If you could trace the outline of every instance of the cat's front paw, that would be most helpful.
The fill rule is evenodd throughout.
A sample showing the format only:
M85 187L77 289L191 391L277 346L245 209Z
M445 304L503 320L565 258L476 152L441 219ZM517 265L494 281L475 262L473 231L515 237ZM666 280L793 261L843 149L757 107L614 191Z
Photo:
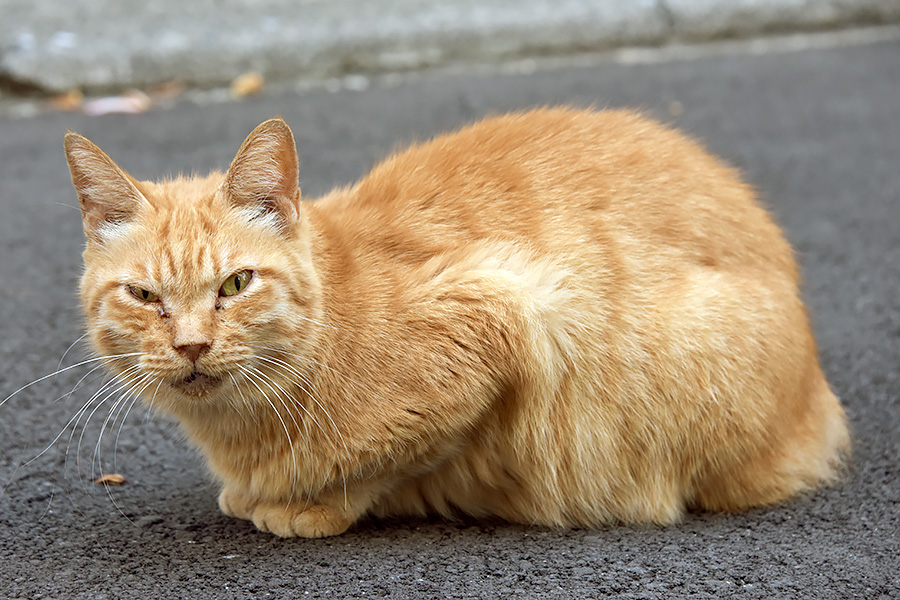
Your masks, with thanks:
M345 532L353 522L344 510L324 505L314 505L303 508L288 507L273 505L261 505L254 510L252 519L257 528L265 532L269 532L282 537L296 537L315 538L333 536Z

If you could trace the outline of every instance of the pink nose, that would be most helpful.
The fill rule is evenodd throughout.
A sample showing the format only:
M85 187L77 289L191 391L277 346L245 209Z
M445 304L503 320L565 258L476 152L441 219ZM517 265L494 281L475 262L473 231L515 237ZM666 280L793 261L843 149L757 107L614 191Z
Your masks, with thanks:
M209 350L210 345L206 343L198 343L196 344L191 344L174 347L176 348L174 349L187 358L192 362L196 362L202 354Z

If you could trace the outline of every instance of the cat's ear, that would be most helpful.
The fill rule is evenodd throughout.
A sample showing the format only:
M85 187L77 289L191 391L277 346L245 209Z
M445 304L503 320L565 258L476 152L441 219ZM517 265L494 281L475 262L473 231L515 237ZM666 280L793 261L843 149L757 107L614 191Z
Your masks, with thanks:
M243 143L227 172L223 190L228 201L236 207L247 211L251 219L270 219L278 229L291 225L299 219L300 192L298 187L299 163L294 138L288 125L279 117L264 122L253 130Z
M65 151L71 174L72 181L78 195L85 232L89 239L100 241L114 228L131 220L142 206L149 203L138 189L135 181L98 147L82 136L70 131L65 137Z

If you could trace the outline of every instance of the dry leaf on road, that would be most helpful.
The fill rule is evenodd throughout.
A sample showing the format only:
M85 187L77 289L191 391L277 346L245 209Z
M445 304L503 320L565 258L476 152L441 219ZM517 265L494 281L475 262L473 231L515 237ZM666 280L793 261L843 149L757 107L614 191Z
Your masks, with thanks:
M257 94L263 91L265 83L263 75L255 71L250 71L237 76L232 82L229 89L230 93L233 98L242 98L251 95Z
M119 474L114 473L110 474L105 474L93 481L98 484L109 485L123 485L126 481L125 477Z

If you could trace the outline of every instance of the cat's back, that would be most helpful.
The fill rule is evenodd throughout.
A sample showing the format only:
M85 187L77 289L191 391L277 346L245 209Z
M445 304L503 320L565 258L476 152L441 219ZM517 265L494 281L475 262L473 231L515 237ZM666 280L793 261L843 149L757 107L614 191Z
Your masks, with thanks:
M397 153L380 164L353 188L330 195L317 203L344 237L355 240L368 252L383 252L415 261L483 239L524 242L537 251L578 252L597 244L640 260L695 263L708 266L774 269L796 279L791 250L770 218L734 170L720 162L687 136L634 112L547 108L495 117Z
M832 478L848 443L843 414L818 365L790 246L752 191L735 172L686 136L632 112L545 109L493 118L402 152L380 164L356 186L333 194L311 209L339 259L327 263L334 318L355 335L353 348L378 348L401 380L426 365L436 374L417 383L455 384L445 378L473 355L501 375L501 398L514 397L458 459L385 502L384 513L420 511L423 497L433 507L455 505L472 514L495 513L514 520L558 524L609 520L672 522L689 505L730 510L775 502ZM523 465L518 461L536 447L557 457ZM466 378L466 392L492 376ZM348 369L367 369L365 360L341 362ZM514 494L492 495L506 484L519 490ZM495 454L514 458L509 463L493 462ZM500 448L485 458L482 447ZM404 339L400 348L383 342ZM497 389L484 392L492 403Z

